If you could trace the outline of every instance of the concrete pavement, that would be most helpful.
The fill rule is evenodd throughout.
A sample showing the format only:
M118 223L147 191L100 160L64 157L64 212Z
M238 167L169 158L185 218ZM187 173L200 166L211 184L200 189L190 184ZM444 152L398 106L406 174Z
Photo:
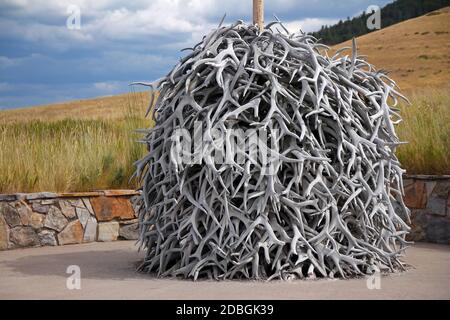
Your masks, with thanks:
M114 242L22 249L0 252L0 299L450 299L450 246L430 244L417 244L408 250L405 261L415 267L407 272L380 277L380 289L368 290L366 278L347 280L317 280L284 282L278 281L269 282L253 281L200 281L196 282L183 280L165 279L157 279L148 275L136 273L134 268L143 255L136 250L133 241L119 241ZM71 274L66 273L68 265L76 265L80 267L81 275L81 289L68 290L66 283ZM77 283L69 280L69 284Z

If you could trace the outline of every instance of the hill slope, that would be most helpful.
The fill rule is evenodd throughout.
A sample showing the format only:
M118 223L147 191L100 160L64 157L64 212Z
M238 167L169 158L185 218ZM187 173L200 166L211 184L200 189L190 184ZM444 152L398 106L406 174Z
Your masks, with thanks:
M420 91L430 88L434 89L449 88L450 80L450 7L446 7L417 18L411 19L365 35L356 39L359 54L368 56L367 60L378 68L388 71L390 76L405 92ZM351 39L332 48L334 50L347 46L351 46Z
M44 121L56 121L66 119L93 120L101 119L102 120L110 120L121 119L125 116L130 115L130 113L142 116L147 108L150 98L149 92L130 92L130 93L112 96L89 99L77 100L46 105L6 110L0 110L0 124L4 123L19 122L26 122L39 120Z
M397 0L381 8L381 27L384 28L403 21L423 15L427 13L450 5L450 0ZM321 30L310 33L315 37L325 44L332 45L340 43L355 37L361 36L374 31L367 28L366 22L369 16L364 13L350 20L350 17L345 21L340 20L337 24L330 26L322 26Z

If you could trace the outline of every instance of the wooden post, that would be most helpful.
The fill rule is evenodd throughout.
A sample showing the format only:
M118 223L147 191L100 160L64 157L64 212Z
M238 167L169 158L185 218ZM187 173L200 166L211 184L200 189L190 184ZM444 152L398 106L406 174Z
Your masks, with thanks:
M264 26L264 0L253 0L253 24L258 26L261 32L263 30Z

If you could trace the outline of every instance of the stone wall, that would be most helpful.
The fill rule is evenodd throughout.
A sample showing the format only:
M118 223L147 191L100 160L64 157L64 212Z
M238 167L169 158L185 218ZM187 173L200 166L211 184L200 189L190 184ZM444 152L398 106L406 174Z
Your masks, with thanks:
M41 193L0 195L0 250L11 249L23 247L46 246L51 246L101 241L112 241L120 239L138 239L138 225L135 212L132 203L132 199L138 192L127 190L112 190L104 191L80 193L51 193L45 192Z
M0 250L37 246L51 246L98 241L111 241L123 239L138 239L138 225L135 212L132 205L133 199L138 193L130 190L107 190L103 191L82 193L41 193L0 195ZM412 231L408 236L408 240L450 244L450 176L407 176L405 180L405 203L411 210L411 221Z
M408 237L409 240L431 242L445 244L450 244L450 176L428 176L418 175L416 176L409 176L404 180L405 198L405 203L411 210L411 218L412 230Z

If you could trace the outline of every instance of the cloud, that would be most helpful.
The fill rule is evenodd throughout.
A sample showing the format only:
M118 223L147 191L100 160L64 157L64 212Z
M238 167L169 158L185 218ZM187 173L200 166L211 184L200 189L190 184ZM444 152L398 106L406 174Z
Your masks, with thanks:
M11 67L17 64L17 60L15 59L9 58L4 56L0 56L0 69L7 68L7 67Z
M324 18L326 19L316 18L306 18L308 19L290 21L286 23L284 23L285 27L291 32L299 32L297 31L301 30L304 32L310 32L319 30L322 26L327 25L332 25L338 22L340 20L338 19L330 19Z
M8 83L4 82L0 82L0 92L6 92L12 89L14 87L12 86Z
M96 82L95 84L94 82L94 87L102 91L107 91L111 92L117 90L119 86L117 82Z
M0 106L7 107L29 105L121 92L126 92L128 83L135 81L151 81L166 74L183 54L179 50L193 45L218 24L224 13L228 14L224 23L228 24L240 19L251 22L252 1L232 0L227 1L211 0L98 0L94 1L80 0L2 0L0 7L0 83L7 84L8 94L0 96ZM300 28L306 32L319 29L323 24L331 24L366 9L369 4L384 5L390 0L274 0L266 2L266 22L273 20L272 15L276 14L292 32ZM71 30L65 26L69 15L67 10L70 5L78 5L81 15L81 29Z

